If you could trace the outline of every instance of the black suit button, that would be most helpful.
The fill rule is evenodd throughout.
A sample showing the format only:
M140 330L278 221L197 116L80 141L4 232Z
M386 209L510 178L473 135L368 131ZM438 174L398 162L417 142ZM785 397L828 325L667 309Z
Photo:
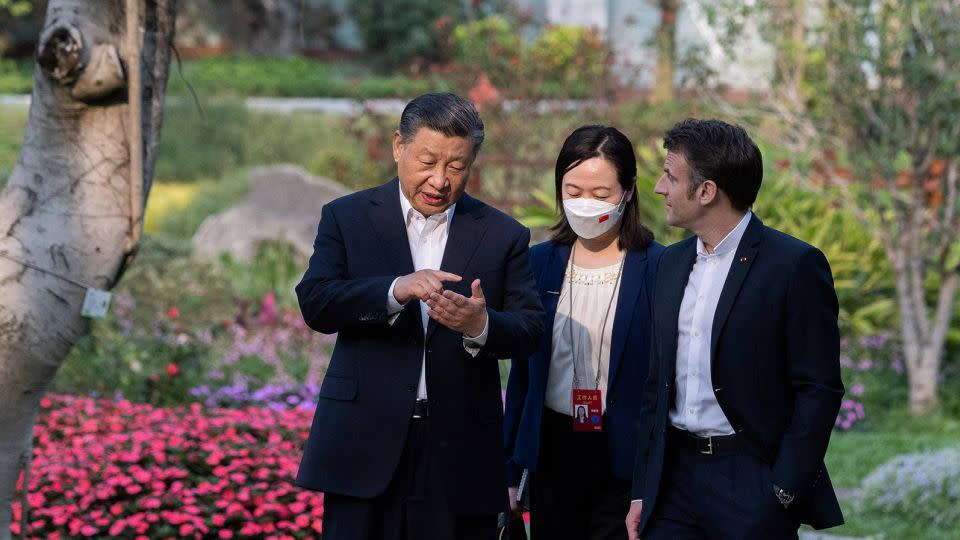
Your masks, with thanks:
M607 403L608 408L611 407L613 407L615 404L615 400L611 399L608 399L608 405Z
M416 390L416 386L412 384L408 384L410 385L407 385L407 390L411 392L413 392Z
M439 447L443 449L447 448L448 446L448 442L445 440L440 440L439 443Z

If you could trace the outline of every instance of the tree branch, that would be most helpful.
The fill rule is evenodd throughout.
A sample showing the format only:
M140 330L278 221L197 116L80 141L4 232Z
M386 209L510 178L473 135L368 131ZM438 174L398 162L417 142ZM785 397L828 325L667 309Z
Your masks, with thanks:
M950 159L946 165L945 178L946 191L943 205L944 207L939 222L935 224L935 229L940 236L939 241L937 262L939 273L946 273L953 271L947 265L949 255L955 240L960 234L960 223L954 223L958 203L958 181L960 176L956 159Z

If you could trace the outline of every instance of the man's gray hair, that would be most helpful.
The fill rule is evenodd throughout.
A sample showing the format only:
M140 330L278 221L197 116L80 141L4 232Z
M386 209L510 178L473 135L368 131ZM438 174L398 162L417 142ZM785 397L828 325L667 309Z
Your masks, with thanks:
M452 93L445 92L424 94L410 101L402 112L398 129L403 143L408 143L421 128L428 128L450 137L461 137L470 138L473 142L473 153L477 154L484 139L484 126L477 110L472 102Z

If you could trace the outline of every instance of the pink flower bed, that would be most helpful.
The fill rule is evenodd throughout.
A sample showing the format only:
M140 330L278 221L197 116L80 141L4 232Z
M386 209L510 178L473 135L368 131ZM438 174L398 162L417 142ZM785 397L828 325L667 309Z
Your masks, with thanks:
M312 414L311 410L205 409L198 404L166 410L129 402L54 395L44 399L34 438L35 449L29 484L28 538L49 539L84 537L145 539L162 538L318 538L322 528L322 494L296 488L293 483ZM20 535L21 504L15 502L13 532Z

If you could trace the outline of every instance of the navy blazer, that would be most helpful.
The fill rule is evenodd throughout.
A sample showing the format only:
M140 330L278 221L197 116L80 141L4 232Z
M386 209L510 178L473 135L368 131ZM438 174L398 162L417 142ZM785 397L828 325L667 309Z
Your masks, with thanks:
M774 483L796 496L789 509L800 521L818 529L843 524L842 515L823 460L844 392L840 376L839 354L838 303L829 264L820 250L765 225L753 215L740 242L719 299L712 326L711 371L715 396L728 421L750 451L766 464L772 499ZM675 384L679 310L696 255L696 236L668 247L661 256L656 283L650 375L645 386L632 498L644 500L640 531L649 523L662 478L668 415L676 400Z
M612 474L625 480L631 479L636 450L637 422L640 416L641 392L648 370L648 357L650 349L651 295L658 260L664 248L654 241L646 250L627 252L612 329L604 430L608 433ZM546 242L530 248L530 257L538 292L546 313L545 329L538 348L532 356L513 357L506 395L504 437L507 450L508 484L517 485L523 467L535 471L538 463L542 415L552 350L553 327L558 300L571 250L569 245Z
M430 442L445 484L451 512L458 515L493 514L507 506L502 435L502 411L498 359L533 351L543 330L543 312L536 294L528 260L529 231L512 218L465 194L457 202L440 269L462 276L460 283L446 283L446 288L470 297L472 280L480 278L488 309L488 338L476 358L464 349L462 335L430 320L425 334L418 301L408 302L391 325L387 318L387 293L395 278L414 271L400 200L397 178L382 186L342 197L324 206L309 267L296 290L305 322L316 331L338 334L331 360L319 392L320 396L296 480L297 486L367 499L384 493L399 463L412 413L425 352L427 389L430 402Z

